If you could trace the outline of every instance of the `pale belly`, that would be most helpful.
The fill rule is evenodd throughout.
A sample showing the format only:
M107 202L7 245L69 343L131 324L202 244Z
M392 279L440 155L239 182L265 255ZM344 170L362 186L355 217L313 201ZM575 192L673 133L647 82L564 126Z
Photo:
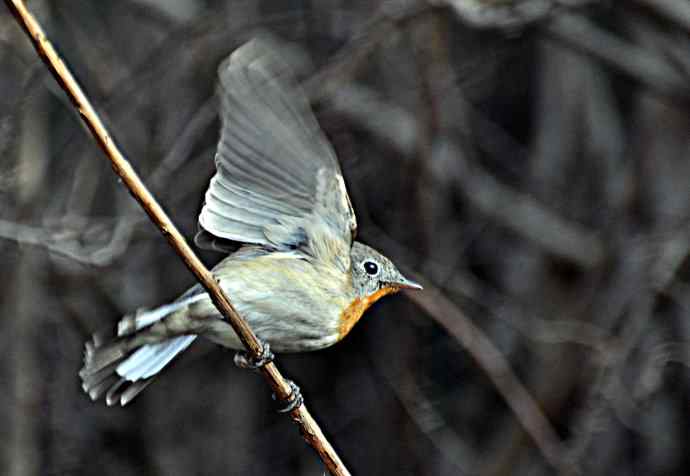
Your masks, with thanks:
M343 312L353 300L345 275L334 274L325 277L323 271L302 260L273 259L269 256L247 262L227 263L213 270L237 311L248 323L257 336L268 343L275 352L300 352L322 349L332 345L342 338L342 320ZM190 306L190 316L204 326L201 335L223 346L234 349L243 349L242 344L229 324L223 320L209 299L204 299Z

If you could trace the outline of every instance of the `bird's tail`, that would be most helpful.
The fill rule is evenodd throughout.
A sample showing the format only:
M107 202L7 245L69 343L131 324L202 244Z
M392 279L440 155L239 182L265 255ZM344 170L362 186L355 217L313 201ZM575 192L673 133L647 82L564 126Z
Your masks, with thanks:
M85 344L84 365L79 374L82 381L82 389L95 401L105 394L105 402L110 406L118 402L123 406L135 398L172 359L187 348L197 338L194 334L174 336L167 338L151 326L176 312L184 310L189 304L204 296L198 294L190 296L186 295L175 302L152 310L142 311L123 317L118 324L115 338L97 334Z

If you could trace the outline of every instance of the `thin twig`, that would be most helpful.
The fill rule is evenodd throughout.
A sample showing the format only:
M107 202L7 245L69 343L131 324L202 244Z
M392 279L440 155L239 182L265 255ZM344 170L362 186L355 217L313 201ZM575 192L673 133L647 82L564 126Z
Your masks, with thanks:
M194 141L200 136L202 131L214 121L217 115L217 98L214 96L208 99L203 104L185 124L183 129L169 151L156 167L147 179L153 190L161 190L163 186L167 183L171 176L189 157Z
M567 45L577 49L602 61L662 94L678 99L686 103L690 100L690 89L685 79L667 62L643 48L627 42L597 27L584 16L564 13L557 16L545 26L545 32L553 38Z
M666 18L670 21L675 23L682 28L690 32L690 4L686 2L675 0L634 0L638 3L641 4L657 13L657 14Z
M427 5L414 3L410 6L404 6L399 8L383 9L375 15L364 27L361 32L357 34L343 47L336 54L329 63L306 80L301 85L310 101L314 103L333 95L358 72L365 62L381 44L396 34L401 27L427 13L430 9Z
M532 437L540 451L551 465L567 474L575 472L576 468L565 458L565 450L557 434L540 407L512 370L505 358L486 335L456 306L428 281L418 275L414 276L425 288L425 293L407 293L408 297L422 308L431 317L459 341L485 371L528 434Z
M5 0L17 20L31 39L36 50L58 82L68 95L101 148L107 155L114 170L181 258L206 290L219 311L229 322L247 350L257 358L262 350L262 345L246 322L239 316L217 281L196 255L160 205L148 190L117 146L69 69L47 38L36 18L31 14L22 0ZM346 475L350 474L303 403L290 413L292 419L299 427L304 438L317 452L328 470L334 475ZM270 363L261 368L261 372L277 397L282 400L289 400L292 396L292 390L274 363Z
M481 29L495 28L505 30L525 27L538 21L549 15L554 7L554 2L546 0L528 0L508 2L492 2L477 0L433 0L431 4L446 5L452 9L460 19L471 27Z
M479 210L495 219L508 228L516 232L557 256L571 261L587 268L592 268L601 264L606 256L605 246L597 234L578 224L564 219L528 195L513 190L503 185L488 173L482 170L478 163L469 164L464 160L462 155L452 141L446 140L437 144L438 153L450 154L456 161L458 168L456 177L466 198Z
M496 29L506 31L522 29L543 20L562 7L570 8L583 6L589 3L593 3L598 0L514 0L498 2L494 0L430 0L433 5L448 5L463 22L476 29Z
M85 235L100 227L107 228L100 224L89 227L66 226L59 229L52 229L48 227L35 227L0 219L0 239L10 240L22 245L31 245L44 248L51 252L82 264L94 266L107 266L123 254L128 244L134 227L138 220L131 218L124 218L107 227L110 235L106 243L100 243L104 240L94 240L95 243L87 242L83 244Z

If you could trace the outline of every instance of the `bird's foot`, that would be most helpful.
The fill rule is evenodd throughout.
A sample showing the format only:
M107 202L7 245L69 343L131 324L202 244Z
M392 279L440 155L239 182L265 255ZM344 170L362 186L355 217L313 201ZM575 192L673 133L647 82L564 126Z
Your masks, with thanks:
M274 360L274 355L270 349L269 343L261 340L262 347L261 354L256 358L245 351L237 351L234 357L234 362L237 367L244 369L257 370L266 365Z
M299 407L303 404L304 400L300 389L298 385L291 380L287 380L288 385L290 386L291 392L285 402L287 402L286 406L277 410L278 413L288 413ZM273 400L278 400L275 394L272 395Z

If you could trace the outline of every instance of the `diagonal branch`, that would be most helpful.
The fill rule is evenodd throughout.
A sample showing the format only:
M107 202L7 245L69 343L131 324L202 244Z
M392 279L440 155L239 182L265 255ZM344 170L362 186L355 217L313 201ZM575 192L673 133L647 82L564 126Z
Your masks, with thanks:
M451 335L456 338L486 372L527 433L532 437L538 448L549 463L563 474L578 474L574 463L567 459L563 445L558 435L539 405L512 370L505 358L481 330L476 326L449 300L432 284L417 274L414 278L424 285L425 292L417 294L407 293L408 297L418 305Z
M690 100L690 90L686 79L671 64L648 51L643 47L628 42L599 28L584 16L570 13L563 13L556 17L544 27L546 34L550 37L597 59L613 67L663 95L679 100L686 105Z
M60 85L66 92L99 145L108 157L115 172L122 180L132 195L138 202L208 293L214 304L231 325L245 347L253 356L258 357L262 350L262 345L246 322L238 314L215 278L196 255L160 205L148 190L117 146L81 88L69 69L47 38L40 25L22 0L5 0L8 7L32 41L34 47ZM324 464L333 475L346 475L350 474L303 403L291 411L291 418L299 427L303 437L317 452ZM270 363L261 368L261 373L278 398L282 400L289 400L293 397L291 388L274 363Z
M682 28L690 32L690 5L689 3L676 0L634 0L638 3L650 9L655 12L660 16L665 18Z

